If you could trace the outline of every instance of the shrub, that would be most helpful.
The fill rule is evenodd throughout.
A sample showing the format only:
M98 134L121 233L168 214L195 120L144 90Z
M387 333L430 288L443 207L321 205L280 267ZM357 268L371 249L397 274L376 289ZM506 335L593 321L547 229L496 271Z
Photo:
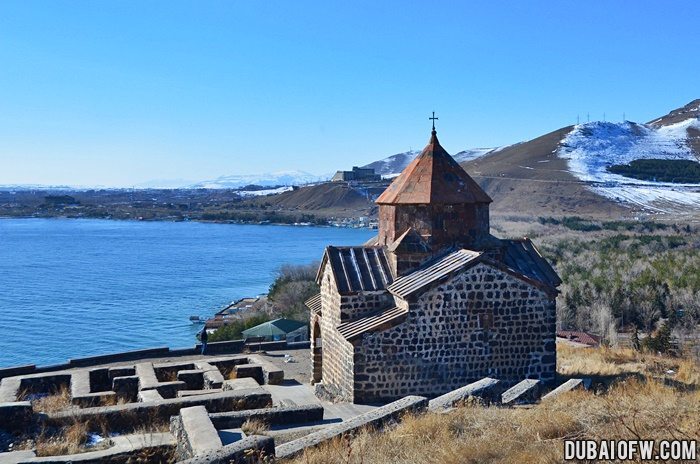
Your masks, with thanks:
M208 341L211 342L234 340L242 339L242 333L243 331L269 321L270 317L264 314L256 314L247 318L235 321L218 329L208 336Z

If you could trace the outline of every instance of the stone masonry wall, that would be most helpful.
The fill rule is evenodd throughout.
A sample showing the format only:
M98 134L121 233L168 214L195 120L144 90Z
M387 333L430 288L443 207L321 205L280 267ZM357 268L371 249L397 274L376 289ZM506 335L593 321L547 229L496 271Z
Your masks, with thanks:
M322 316L311 321L312 325L318 320L321 331L321 382L337 392L336 396L352 402L353 370L353 346L338 334L336 328L341 322L341 296L337 289L330 265L326 265L321 277ZM316 355L315 363L318 364L318 352L316 342L312 334L312 356Z
M469 248L472 243L489 234L489 204L463 203L450 205L436 204L428 205L424 204L412 205L403 204L399 205L393 205L383 204L379 205L379 219L380 227L378 237L379 243L388 245L392 243L409 228L415 229L421 236L426 237L432 247L436 250L453 243L459 243L463 246Z
M436 396L487 376L514 383L526 378L549 380L554 377L556 361L555 328L555 302L553 297L536 287L488 265L479 264L474 267L432 288L410 303L408 319L397 326L380 332L366 334L357 342L354 369L353 398L356 402L393 399L408 395Z

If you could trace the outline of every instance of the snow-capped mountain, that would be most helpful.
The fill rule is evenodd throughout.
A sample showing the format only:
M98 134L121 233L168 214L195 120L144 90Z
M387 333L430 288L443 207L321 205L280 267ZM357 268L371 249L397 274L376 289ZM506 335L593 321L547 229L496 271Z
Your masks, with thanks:
M289 186L303 185L313 183L329 180L330 175L323 175L321 176L302 171L281 171L271 173L242 175L234 175L222 176L212 180L200 182L189 186L191 188L206 188L210 189L225 188L236 189L251 185L266 187Z
M639 124L627 121L620 123L596 122L578 125L561 141L557 152L558 156L568 161L569 172L582 181L592 182L591 188L597 193L613 200L636 205L657 212L675 211L684 206L700 207L700 184L684 184L635 179L607 171L610 166L628 164L635 160L648 159L700 161L691 144L690 132L700 131L700 119L691 116L673 124L663 125Z
M420 152L415 150L411 150L406 152L395 154L390 156L373 162L363 166L363 168L370 168L374 169L376 173L386 177L394 176L402 171Z
M420 153L420 151L412 150L407 152L396 154L368 164L361 167L366 168L373 168L377 174L379 174L386 178L394 177L401 173ZM459 162L465 162L484 155L494 150L493 148L477 148L460 151L452 157Z

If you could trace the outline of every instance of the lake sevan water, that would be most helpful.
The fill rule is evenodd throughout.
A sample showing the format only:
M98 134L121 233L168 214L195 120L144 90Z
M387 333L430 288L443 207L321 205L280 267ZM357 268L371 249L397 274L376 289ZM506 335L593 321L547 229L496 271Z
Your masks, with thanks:
M210 315L234 299L266 293L277 269L284 264L303 264L320 260L324 247L330 244L355 245L365 242L376 232L365 229L217 224L188 222L148 222L60 219L0 219L0 367L32 363L41 365L66 362L69 358L159 346L181 347L193 345L198 327L189 322L189 315Z

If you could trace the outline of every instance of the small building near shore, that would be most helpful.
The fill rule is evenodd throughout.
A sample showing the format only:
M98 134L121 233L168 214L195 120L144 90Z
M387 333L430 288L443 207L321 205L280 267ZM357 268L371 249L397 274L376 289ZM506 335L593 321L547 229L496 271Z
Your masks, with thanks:
M308 325L304 322L288 319L281 318L275 320L266 322L243 331L242 334L245 339L255 338L261 341L270 341L287 340L288 342L303 341L308 340Z
M261 301L261 297L246 297L231 303L222 309L215 313L214 317L207 319L205 325L207 329L217 329L233 322L241 319L240 313L250 310L255 304Z

